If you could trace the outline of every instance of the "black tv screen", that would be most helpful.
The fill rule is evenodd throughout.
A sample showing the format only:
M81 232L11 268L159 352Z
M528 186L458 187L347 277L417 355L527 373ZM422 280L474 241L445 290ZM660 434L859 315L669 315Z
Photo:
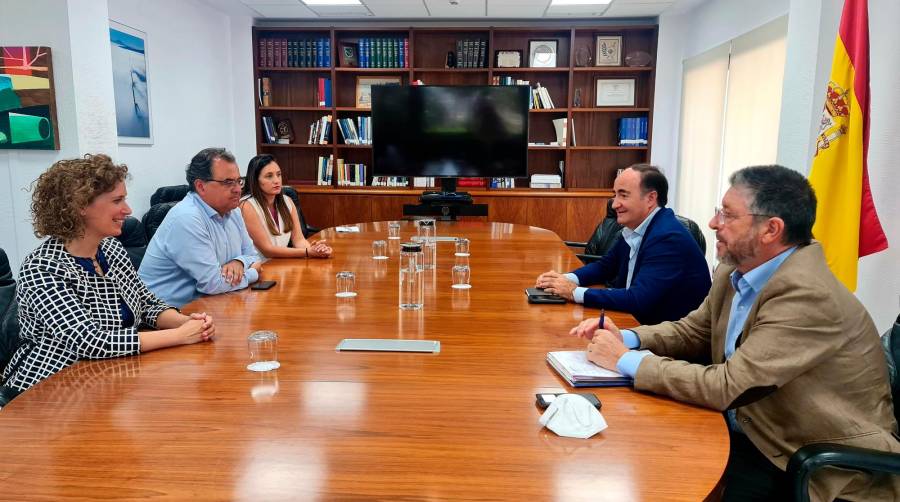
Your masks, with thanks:
M372 118L373 174L379 176L499 177L527 177L529 86L373 86L372 91Z

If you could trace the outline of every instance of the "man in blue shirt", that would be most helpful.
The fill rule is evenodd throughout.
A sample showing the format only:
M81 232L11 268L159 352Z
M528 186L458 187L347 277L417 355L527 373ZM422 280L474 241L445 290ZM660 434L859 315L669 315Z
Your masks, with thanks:
M755 166L738 171L709 224L716 232L716 249L721 265L717 268L710 293L699 308L678 321L620 331L607 317L601 330L597 318L583 322L571 332L591 339L587 357L596 364L634 378L634 388L723 411L730 433L730 454L724 477L724 500L782 500L789 491L785 471L789 457L800 447L810 443L829 442L900 453L885 357L874 324L862 304L836 279L827 266L821 245L811 239L816 213L816 196L805 177L782 166ZM812 500L900 500L900 478L827 468L812 478L810 493Z
M622 235L610 251L599 260L567 274L552 271L539 275L536 286L591 308L602 308L629 312L642 323L651 324L681 318L699 306L710 288L710 276L707 263L697 243L675 216L674 212L666 207L668 184L664 175L654 166L637 164L623 171L615 180L613 208L616 212L617 221L623 226ZM609 284L607 288L589 288L585 286Z
M248 234L238 207L244 179L241 177L233 155L224 149L208 148L195 155L186 169L186 176L190 191L187 196L170 210L149 244L139 270L139 275L151 291L169 304L180 307L203 294L217 294L244 288L258 279L261 262Z

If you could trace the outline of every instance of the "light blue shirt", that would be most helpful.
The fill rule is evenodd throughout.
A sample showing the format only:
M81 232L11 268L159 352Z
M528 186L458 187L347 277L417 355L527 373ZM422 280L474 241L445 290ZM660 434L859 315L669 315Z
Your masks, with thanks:
M239 210L234 209L222 217L194 192L189 192L187 196L170 210L148 246L139 270L140 277L151 291L169 304L180 307L203 294L217 294L244 288L258 280L258 272L249 266L260 260L249 236ZM244 274L241 281L233 286L222 276L221 267L232 260L240 260L244 266Z
M622 229L622 235L630 249L627 278L626 283L626 289L630 287L638 253L642 240L651 221L661 208L658 205L645 219L638 227L633 230L626 227ZM573 293L573 298L576 303L583 303L584 299L584 295L588 288L585 287L576 287ZM573 273L568 273L563 276L576 285L580 286L580 282L577 276Z
M736 343L742 331L750 310L759 293L784 261L795 251L796 247L788 249L759 266L743 274L735 270L730 275L730 281L735 291L729 315L729 321L727 327L724 354L726 360L732 356L736 349ZM638 352L631 350L622 356L617 363L617 370L624 375L634 378L642 359L651 354L647 352ZM636 350L640 345L639 339L632 330L622 330L623 341L627 348ZM735 409L730 409L727 414L729 426L732 430L740 432L741 430L735 418Z

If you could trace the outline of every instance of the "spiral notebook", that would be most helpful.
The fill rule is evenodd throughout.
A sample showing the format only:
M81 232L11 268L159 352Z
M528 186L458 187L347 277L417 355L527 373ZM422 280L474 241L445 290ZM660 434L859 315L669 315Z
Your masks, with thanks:
M572 387L628 386L632 386L632 379L617 372L605 369L588 360L586 351L557 351L547 353L547 361Z

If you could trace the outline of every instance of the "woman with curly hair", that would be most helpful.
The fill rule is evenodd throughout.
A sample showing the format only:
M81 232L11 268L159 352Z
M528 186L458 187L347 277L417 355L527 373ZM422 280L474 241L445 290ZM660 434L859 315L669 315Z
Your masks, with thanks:
M21 328L19 345L3 372L0 390L0 406L35 384L79 360L125 356L167 347L211 340L216 332L212 317L202 313L184 315L154 296L140 280L123 247L115 237L121 233L124 220L132 212L125 199L127 166L114 164L108 156L100 154L56 162L32 184L33 195L31 209L36 237L50 237L25 258L20 270L17 296ZM155 330L138 330L143 325Z
M242 200L240 208L248 232L256 248L267 258L329 258L333 250L322 240L311 243L305 239L302 232L297 211L290 198L282 194L282 172L273 155L263 154L250 159L246 178L245 189L248 193Z

